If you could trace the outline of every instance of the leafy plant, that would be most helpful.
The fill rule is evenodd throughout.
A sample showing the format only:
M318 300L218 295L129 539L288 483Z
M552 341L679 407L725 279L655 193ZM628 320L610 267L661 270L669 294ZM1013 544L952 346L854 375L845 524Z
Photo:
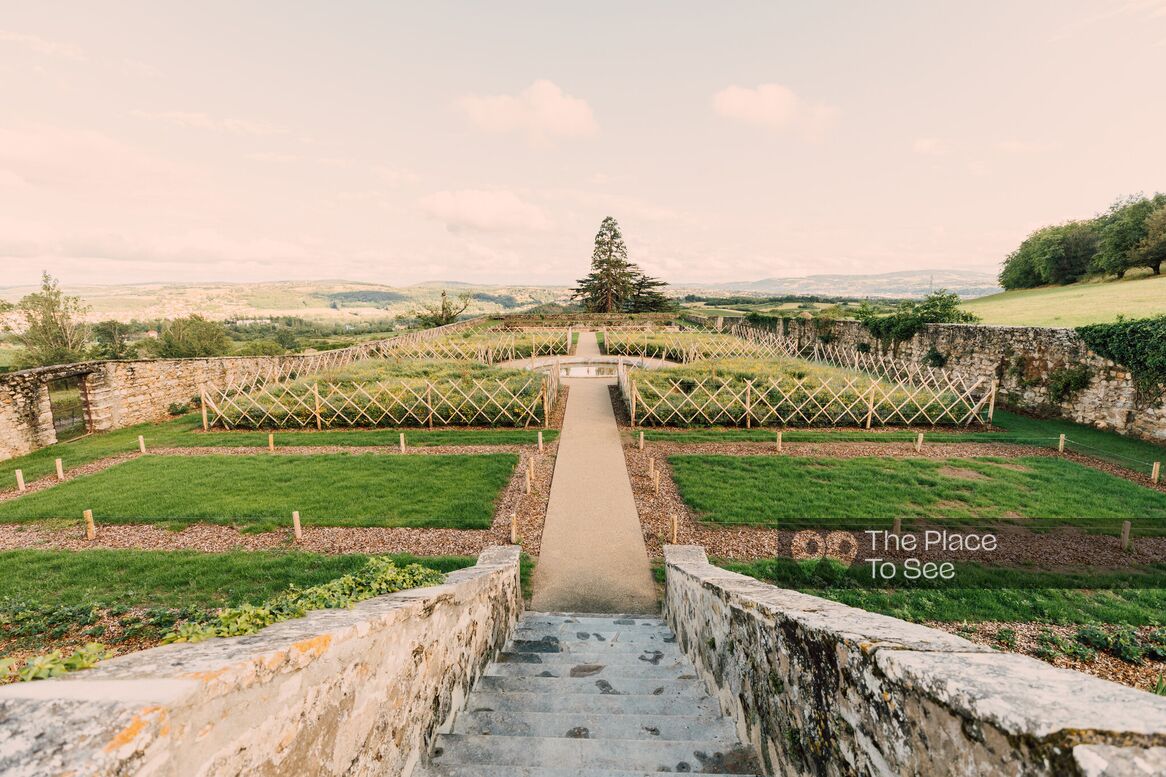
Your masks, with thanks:
M1139 392L1145 398L1151 399L1159 397L1166 383L1166 315L1130 321L1122 320L1108 324L1096 324L1076 328L1077 332L1092 351L1129 369Z
M1092 373L1089 367L1085 365L1080 365L1073 367L1065 367L1051 372L1048 379L1048 387L1050 398L1057 404L1063 403L1080 391L1087 388L1092 380Z
M168 408L169 415L176 416L184 415L190 412L190 406L187 404L171 403Z
M1017 646L1017 633L1014 629L1006 627L1002 627L996 631L995 641L1002 646L1013 651Z
M938 369L945 367L949 358L940 352L932 345L924 356L922 360L925 365Z
M1108 634L1099 627L1093 624L1089 624L1079 629L1075 636L1076 640L1082 644L1097 650L1107 650L1110 646L1110 638Z
M112 656L112 652L99 643L87 643L86 645L70 653L57 650L30 658L22 665L15 659L0 659L0 683L14 679L23 682L33 681L58 676L69 672L91 668L100 661Z
M972 323L979 320L977 316L961 309L961 301L957 294L942 289L930 294L921 301L903 301L890 315L881 315L873 308L865 304L857 311L856 316L872 335L885 342L898 342L910 339L927 325L935 323Z

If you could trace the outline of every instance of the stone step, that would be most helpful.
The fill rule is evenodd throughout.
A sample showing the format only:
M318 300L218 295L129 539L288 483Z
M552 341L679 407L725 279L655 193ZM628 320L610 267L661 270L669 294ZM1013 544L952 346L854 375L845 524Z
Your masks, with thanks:
M592 677L609 679L624 678L641 678L687 680L698 680L695 670L689 665L679 662L666 665L653 665L646 662L626 663L606 663L600 660L596 662L572 662L556 664L504 662L496 662L489 665L485 671L485 676L510 677L586 678Z
M558 630L548 629L526 629L519 627L512 636L513 641L526 640L538 640L552 637L562 644L574 644L587 642L595 644L618 642L616 643L655 644L675 644L676 638L672 630L650 629L637 630L631 627L624 630L581 630L566 628Z
M556 695L537 692L521 691L497 692L478 690L470 696L465 707L466 712L484 711L511 712L564 712L618 716L631 715L719 715L720 711L715 701L709 697L684 699L679 705L674 697L647 695L575 694Z
M669 627L662 618L646 618L642 616L624 615L558 616L535 614L528 614L519 621L518 626L522 628L559 628L567 625L571 625L587 630L609 630L613 628L651 628L664 629Z
M736 743L730 745L714 740L661 741L639 740L492 736L449 734L440 737L431 763L440 766L455 764L518 767L536 767L554 764L556 768L574 769L577 775L581 769L611 769L627 771L755 774L760 770L750 750Z
M603 713L568 712L495 711L462 713L457 719L452 732L457 734L532 737L554 737L600 739L690 740L698 739L719 741L723 749L728 749L738 742L735 730L726 718L710 714L700 715L683 714L673 715L632 714L614 715Z
M623 651L608 650L602 651L576 651L553 653L523 652L501 652L496 659L497 663L516 664L571 665L579 663L605 663L615 665L627 665L640 666L645 665L662 666L681 665L691 667L689 660L675 648L664 646L656 648L651 647L643 650ZM662 647L669 647L668 651Z
M536 653L588 653L592 652L617 653L638 653L645 650L674 651L679 653L679 649L675 641L656 640L646 641L623 639L613 641L562 639L555 635L548 635L539 637L531 636L527 637L516 636L503 648L507 652Z
M496 692L542 693L560 695L634 695L653 696L677 699L692 699L705 698L706 694L701 684L693 680L664 679L619 678L609 680L601 678L505 677L486 675L479 679L476 690Z
M474 764L456 764L443 766L431 765L420 767L414 773L415 777L659 777L660 773L656 771L573 768L497 766ZM706 773L703 777L731 777L724 773Z

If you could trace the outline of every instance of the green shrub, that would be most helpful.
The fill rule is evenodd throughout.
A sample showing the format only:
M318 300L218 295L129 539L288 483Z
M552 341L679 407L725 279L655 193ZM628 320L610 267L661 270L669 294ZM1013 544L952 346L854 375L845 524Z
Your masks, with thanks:
M168 408L169 415L174 416L179 416L184 415L190 412L190 404L171 403Z
M1110 646L1110 638L1108 634L1096 625L1090 624L1079 629L1076 634L1076 640L1080 643L1096 650L1107 650Z
M1135 631L1127 626L1117 630L1111 635L1109 652L1126 663L1137 665L1143 663L1145 653Z
M938 351L933 345L925 355L922 360L925 365L931 367L939 369L945 367L948 360L946 356Z
M1049 395L1053 402L1059 404L1064 402L1080 391L1088 387L1092 379L1092 373L1088 366L1082 365L1074 367L1061 368L1050 373L1048 380Z
M959 295L944 290L939 290L930 294L921 301L903 301L890 315L881 315L866 303L857 311L856 316L872 335L884 342L898 342L910 339L928 324L937 323L972 323L978 321L978 317L961 309Z
M855 347L857 352L862 353L870 353L872 349L871 344L866 342L859 342Z
M1101 356L1124 366L1130 370L1140 394L1145 398L1153 399L1161 395L1163 387L1166 383L1166 315L1156 317L1129 321L1121 320L1108 324L1098 324L1080 327L1075 329L1089 348Z
M1006 627L1002 627L996 631L995 640L996 642L1006 648L1012 650L1016 649L1017 645L1017 633L1014 629Z

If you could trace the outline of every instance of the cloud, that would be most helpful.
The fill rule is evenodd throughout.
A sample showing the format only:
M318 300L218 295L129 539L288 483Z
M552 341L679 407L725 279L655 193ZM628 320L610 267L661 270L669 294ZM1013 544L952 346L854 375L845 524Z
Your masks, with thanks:
M422 198L418 204L425 213L444 222L451 232L470 230L489 232L532 231L550 229L551 221L540 207L524 201L510 190L493 190L465 189L454 191L439 191Z
M78 61L85 61L87 57L83 49L73 44L47 39L36 35L0 30L0 43L13 43L36 53L51 56L55 56Z
M809 140L819 140L835 123L839 112L836 107L823 102L808 102L784 85L773 83L765 83L753 88L731 85L716 93L713 98L713 109L720 116L742 122L775 130L796 130Z
M995 148L1000 151L1005 153L1019 155L1027 155L1044 153L1053 150L1054 146L1053 144L1029 141L1024 141L1016 139L1008 139L996 143Z
M483 130L496 133L524 132L533 143L544 143L553 138L574 138L594 135L598 129L591 109L586 100L568 95L558 86L549 80L537 80L517 95L466 96L459 99L458 105L474 125Z
M201 112L170 111L154 112L134 109L131 114L140 118L168 123L183 127L235 134L257 136L268 136L288 134L289 130L280 126L255 120L231 118L217 118Z
M951 147L949 143L943 139L932 137L922 137L915 140L912 145L912 150L917 154L928 156L942 156L950 153Z

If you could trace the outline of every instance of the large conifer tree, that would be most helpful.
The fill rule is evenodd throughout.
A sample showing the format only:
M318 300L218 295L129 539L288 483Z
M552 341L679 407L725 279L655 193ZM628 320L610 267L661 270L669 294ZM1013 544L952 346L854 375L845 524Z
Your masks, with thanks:
M665 284L642 273L635 264L629 262L627 249L617 221L610 216L603 219L595 239L590 274L577 281L578 285L574 290L574 297L581 300L588 312L611 313L627 311L638 312L667 309L668 301L657 289Z

